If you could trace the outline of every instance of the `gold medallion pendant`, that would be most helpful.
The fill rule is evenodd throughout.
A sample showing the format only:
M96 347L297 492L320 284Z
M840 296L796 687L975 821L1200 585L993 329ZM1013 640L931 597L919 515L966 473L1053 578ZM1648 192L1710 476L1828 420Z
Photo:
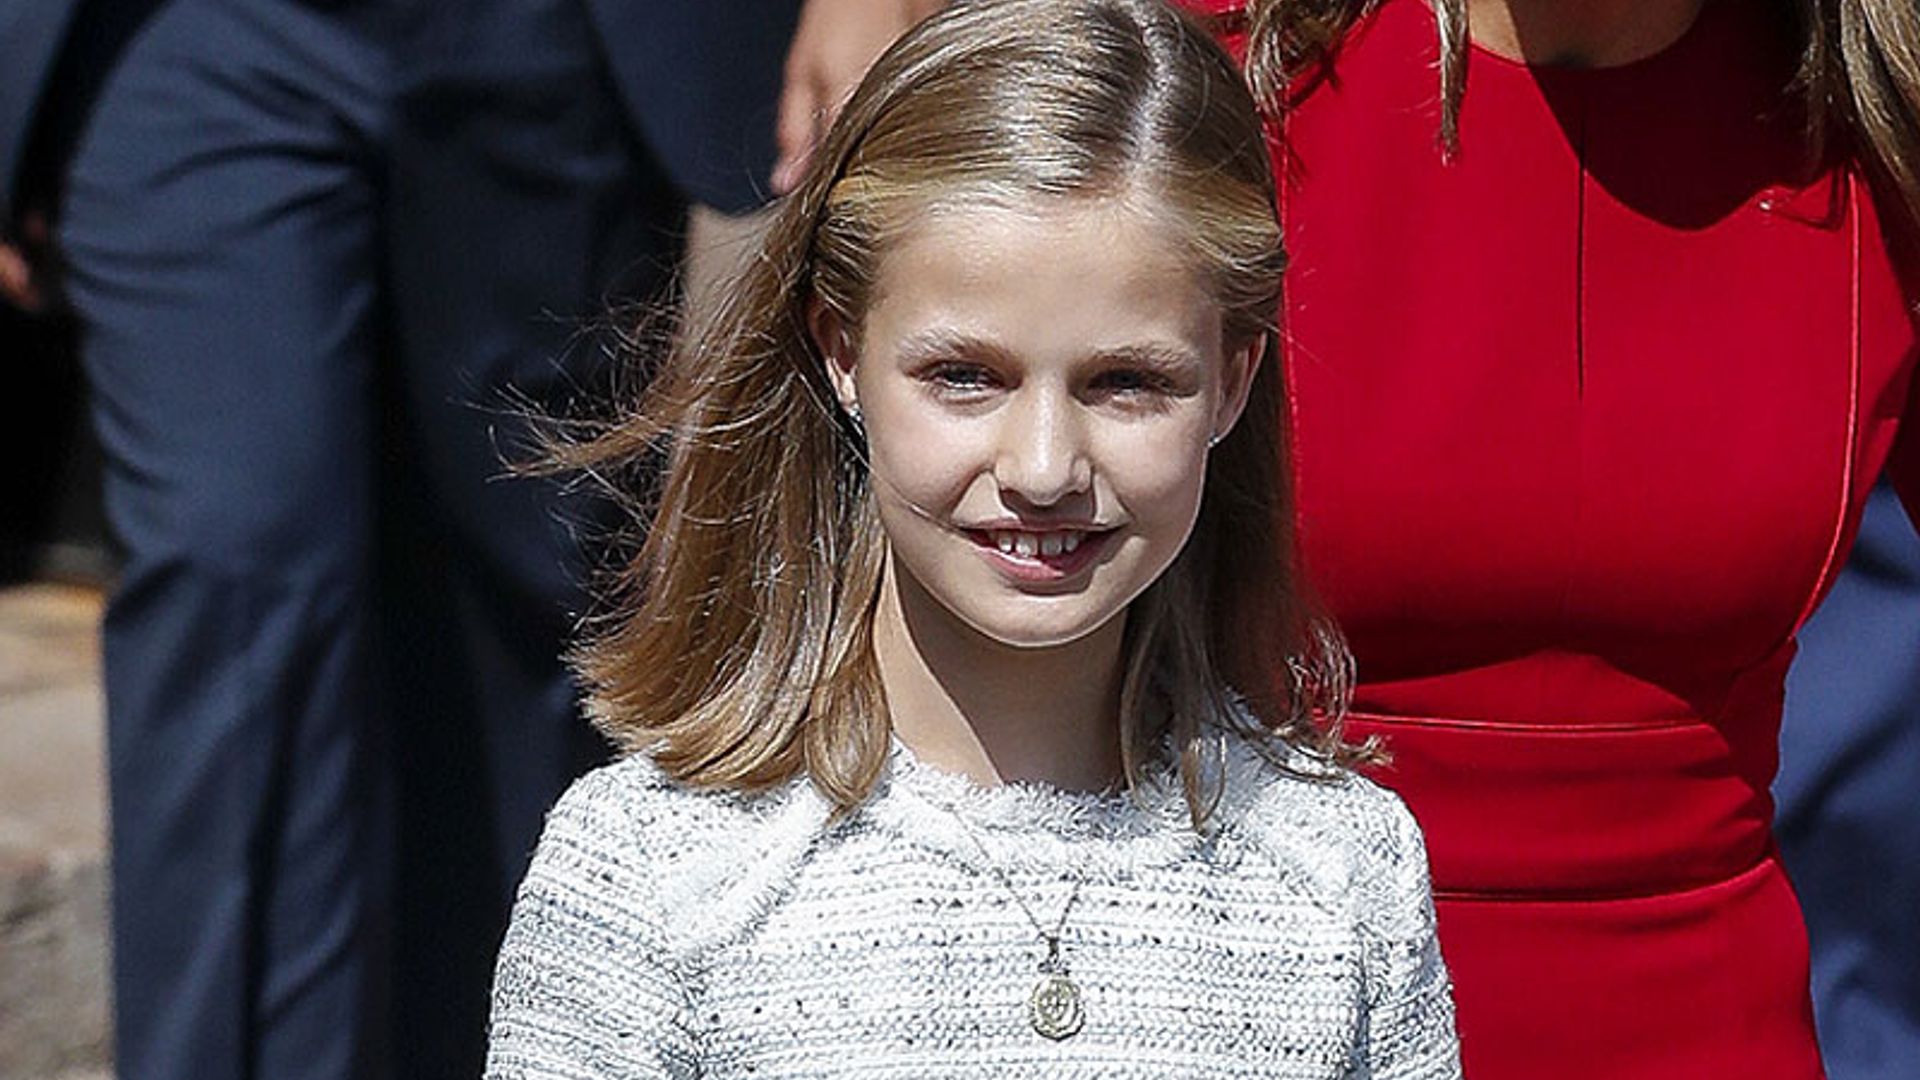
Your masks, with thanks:
M1062 971L1045 971L1035 984L1029 999L1029 1018L1035 1031L1046 1038L1058 1041L1071 1037L1081 1029L1084 1019L1084 1011L1081 994L1076 984Z

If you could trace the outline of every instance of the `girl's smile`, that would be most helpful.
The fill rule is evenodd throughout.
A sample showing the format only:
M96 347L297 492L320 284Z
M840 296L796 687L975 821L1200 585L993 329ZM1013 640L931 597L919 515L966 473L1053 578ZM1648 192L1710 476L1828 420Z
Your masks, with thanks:
M1033 585L1069 583L1098 560L1117 530L1110 528L1012 525L1005 527L966 529L966 533L982 550L983 557L1013 581Z
M1243 402L1254 347L1226 348L1221 310L1178 239L1154 214L1150 201L1122 193L1079 198L942 204L914 214L879 259L870 308L856 333L821 317L816 330L842 401L863 416L875 497L891 554L890 571L913 578L915 597L932 599L945 617L1006 646L1035 647L1067 644L1109 627L1179 554L1198 516L1211 441L1233 425Z

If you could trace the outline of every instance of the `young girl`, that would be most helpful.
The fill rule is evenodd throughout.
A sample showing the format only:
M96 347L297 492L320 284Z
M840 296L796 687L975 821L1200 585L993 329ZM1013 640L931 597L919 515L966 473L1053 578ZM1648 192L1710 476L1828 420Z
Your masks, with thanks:
M597 719L632 755L578 783L552 814L503 948L494 996L489 1077L1092 1076L1457 1077L1448 980L1435 942L1422 840L1400 803L1347 770L1360 756L1321 721L1338 716L1348 677L1338 637L1307 615L1291 553L1271 325L1284 261L1262 128L1232 62L1206 35L1154 0L1006 0L956 5L901 41L862 83L753 261L688 324L636 415L569 457L619 486L666 463L623 610L579 656Z

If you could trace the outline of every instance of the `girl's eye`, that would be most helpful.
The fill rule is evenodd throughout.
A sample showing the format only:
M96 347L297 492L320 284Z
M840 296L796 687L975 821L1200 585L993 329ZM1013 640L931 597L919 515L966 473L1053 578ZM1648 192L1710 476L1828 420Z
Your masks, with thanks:
M1094 386L1102 395L1129 399L1144 398L1165 394L1170 388L1168 380L1158 373L1138 369L1122 368L1102 373L1095 381Z
M970 393L990 389L997 384L991 371L978 365L959 363L942 363L933 366L925 374L926 379L940 390L962 393Z

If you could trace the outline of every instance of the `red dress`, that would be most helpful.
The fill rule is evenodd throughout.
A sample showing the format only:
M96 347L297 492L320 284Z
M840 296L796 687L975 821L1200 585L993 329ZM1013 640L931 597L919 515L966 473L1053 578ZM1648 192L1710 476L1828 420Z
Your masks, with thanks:
M1407 799L1427 831L1444 951L1455 978L1466 1075L1474 1080L1806 1080L1822 1075L1812 1029L1804 926L1769 832L1777 731L1794 634L1843 562L1872 480L1888 460L1912 510L1920 500L1920 438L1894 443L1901 416L1912 412L1915 335L1867 187L1846 168L1811 168L1787 83L1796 60L1783 5L1717 0L1678 43L1644 62L1603 70L1533 69L1478 50L1471 58L1457 161L1441 158L1434 18L1422 0L1392 0L1346 42L1333 83L1318 90L1287 121L1283 209L1293 255L1284 320L1302 534L1309 572L1350 638L1360 666L1352 732L1379 735L1395 759L1379 776Z

